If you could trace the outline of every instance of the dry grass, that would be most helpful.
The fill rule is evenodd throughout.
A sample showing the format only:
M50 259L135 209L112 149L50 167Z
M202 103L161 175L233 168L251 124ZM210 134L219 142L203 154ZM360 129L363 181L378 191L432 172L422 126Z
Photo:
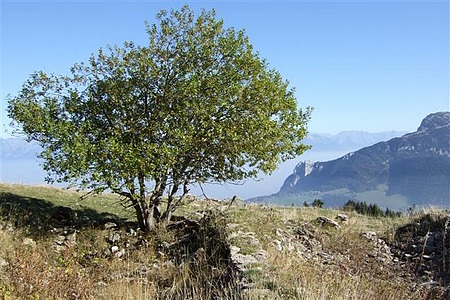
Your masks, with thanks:
M252 275L252 281L256 284L256 288L249 292L248 297L252 299L380 299L424 299L417 294L411 293L407 284L398 278L397 274L374 261L368 260L368 254L371 248L368 242L361 238L361 231L375 231L386 239L393 238L395 228L407 222L407 218L373 218L359 215L355 213L349 213L349 223L336 230L316 227L315 235L322 245L324 252L334 255L324 263L320 258L307 260L299 255L296 250L280 250L274 247L270 242L277 238L276 230L286 230L286 226L291 227L303 224L314 224L317 217L322 216L333 218L340 212L331 210L312 208L294 208L278 207L267 210L256 207L250 207L246 211L232 212L235 217L241 215L242 219L238 222L248 230L255 231L265 243L269 259L262 271ZM245 219L246 212L251 218Z
M106 240L108 232L92 222L78 229L76 243L62 251L54 251L55 234L47 232L48 228L39 224L31 225L34 213L43 214L60 205L66 205L81 212L89 212L89 218L127 220L130 215L116 206L117 198L113 196L99 196L80 202L78 192L40 187L31 187L12 185L0 185L0 211L2 218L0 222L0 274L0 299L231 299L357 299L362 300L427 299L426 291L412 291L410 277L372 257L373 243L361 237L363 231L375 231L382 240L393 241L396 229L410 222L412 217L388 218L374 218L350 212L348 224L344 224L338 229L322 227L314 221L320 216L334 218L340 211L315 208L250 206L244 207L229 207L213 202L202 201L182 208L183 214L193 217L197 211L213 207L222 212L204 221L188 244L173 247L168 250L160 245L176 243L187 232L162 230L152 236L145 236L146 242L142 247L130 248L122 258L104 257L101 252L108 247ZM267 261L256 264L244 274L252 288L243 291L237 286L238 280L229 268L228 245L227 235L237 231L252 232L268 255ZM300 239L297 234L303 227L313 232L315 240L327 257L321 257L316 254L307 259L299 251ZM245 241L236 238L233 243L249 254L256 250L254 245L246 245ZM292 242L293 247L280 250L273 242L277 239ZM21 206L36 200L38 205L28 210ZM10 205L16 199L18 204ZM125 235L126 228L120 230Z

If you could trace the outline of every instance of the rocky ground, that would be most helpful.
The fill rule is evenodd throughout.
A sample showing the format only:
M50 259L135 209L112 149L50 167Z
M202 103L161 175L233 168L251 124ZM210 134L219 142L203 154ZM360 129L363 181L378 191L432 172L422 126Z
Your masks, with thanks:
M210 298L221 299L395 299L402 295L404 299L450 299L450 212L422 213L403 219L374 218L364 217L357 214L311 208L283 208L224 201L202 200L194 204L185 216L176 217L171 225L155 237L150 237L142 233L134 223L118 218L91 219L68 207L59 207L41 223L34 218L34 226L18 234L17 222L10 218L4 218L0 226L0 232L5 236L10 236L17 247L0 253L0 276L5 283L0 288L1 299L19 299L46 295L45 288L39 289L39 281L27 284L25 273L37 269L29 266L37 262L24 263L25 259L16 254L29 251L49 251L38 258L65 259L56 265L63 268L64 274L77 271L76 282L90 285L93 290L88 293L73 292L73 299L102 299L111 298L106 292L112 285L136 283L143 287L158 282L154 292L158 299L178 299L172 295L179 295L180 299L196 299L185 291L202 287L205 282L214 287L208 294ZM178 280L199 281L187 289L178 286ZM130 297L124 296L111 297L114 299L145 299L145 297ZM54 262L45 262L41 269L47 270ZM2 208L5 212L11 204L3 201ZM179 277L181 270L186 270L186 277ZM227 291L218 291L218 287L226 287Z

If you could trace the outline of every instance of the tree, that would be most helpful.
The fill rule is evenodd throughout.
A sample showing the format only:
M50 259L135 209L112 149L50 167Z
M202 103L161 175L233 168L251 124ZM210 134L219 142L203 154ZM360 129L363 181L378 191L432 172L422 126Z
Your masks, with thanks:
M345 211L355 211L358 206L359 206L359 203L353 200L349 200L344 204L343 209Z
M324 202L320 199L316 199L312 202L311 206L317 208L323 208Z
M139 225L144 230L152 230L159 224L169 222L173 212L186 200L191 183L224 182L236 183L248 178L255 178L259 172L270 173L283 161L293 158L309 148L300 142L307 135L307 123L310 117L310 109L298 109L293 90L277 71L269 68L267 63L254 51L244 31L224 28L222 20L216 20L215 11L202 11L198 18L187 6L178 11L161 11L157 16L158 24L145 24L149 42L147 46L139 46L127 41L123 47L113 46L92 55L87 63L75 64L68 76L49 75L41 71L35 72L23 85L19 95L8 98L8 113L17 131L26 134L28 139L37 141L44 149L40 155L44 160L44 168L48 173L48 182L67 182L85 189L99 192L109 189L122 196L125 202L134 208ZM162 209L163 198L167 200L166 208Z

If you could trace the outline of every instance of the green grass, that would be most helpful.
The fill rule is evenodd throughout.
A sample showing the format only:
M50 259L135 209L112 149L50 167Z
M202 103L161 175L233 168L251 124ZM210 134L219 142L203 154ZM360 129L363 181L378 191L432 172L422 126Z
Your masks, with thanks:
M68 189L62 189L49 186L31 186L15 184L6 184L0 183L0 194L2 194L2 200L4 203L6 195L14 195L16 198L21 196L25 200L40 202L43 205L60 206L70 207L75 210L91 210L108 214L116 215L123 218L127 218L132 217L132 211L125 211L119 202L119 197L113 194L103 193L105 194L90 194Z

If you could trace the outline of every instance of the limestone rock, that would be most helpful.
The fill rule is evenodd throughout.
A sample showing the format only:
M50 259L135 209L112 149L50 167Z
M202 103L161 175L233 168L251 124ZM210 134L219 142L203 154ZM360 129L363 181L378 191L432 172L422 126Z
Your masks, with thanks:
M340 226L337 222L326 217L321 216L317 218L317 222L318 222L324 226L328 226L336 228L340 228Z
M117 228L119 226L116 223L112 222L108 222L104 224L103 227L105 230Z
M361 233L361 236L367 239L368 240L373 240L377 239L377 233L372 231L366 231Z
M5 259L1 258L0 259L0 268L3 267L7 267L9 264Z
M113 244L115 244L119 242L121 238L120 233L116 232L112 232L112 234L111 232L107 239L108 243Z
M31 238L27 237L23 239L22 244L27 246L31 246L33 249L36 245L36 242Z
M348 216L345 214L341 214L343 213L339 214L336 216L336 220L337 220L343 223L347 224L348 222Z

